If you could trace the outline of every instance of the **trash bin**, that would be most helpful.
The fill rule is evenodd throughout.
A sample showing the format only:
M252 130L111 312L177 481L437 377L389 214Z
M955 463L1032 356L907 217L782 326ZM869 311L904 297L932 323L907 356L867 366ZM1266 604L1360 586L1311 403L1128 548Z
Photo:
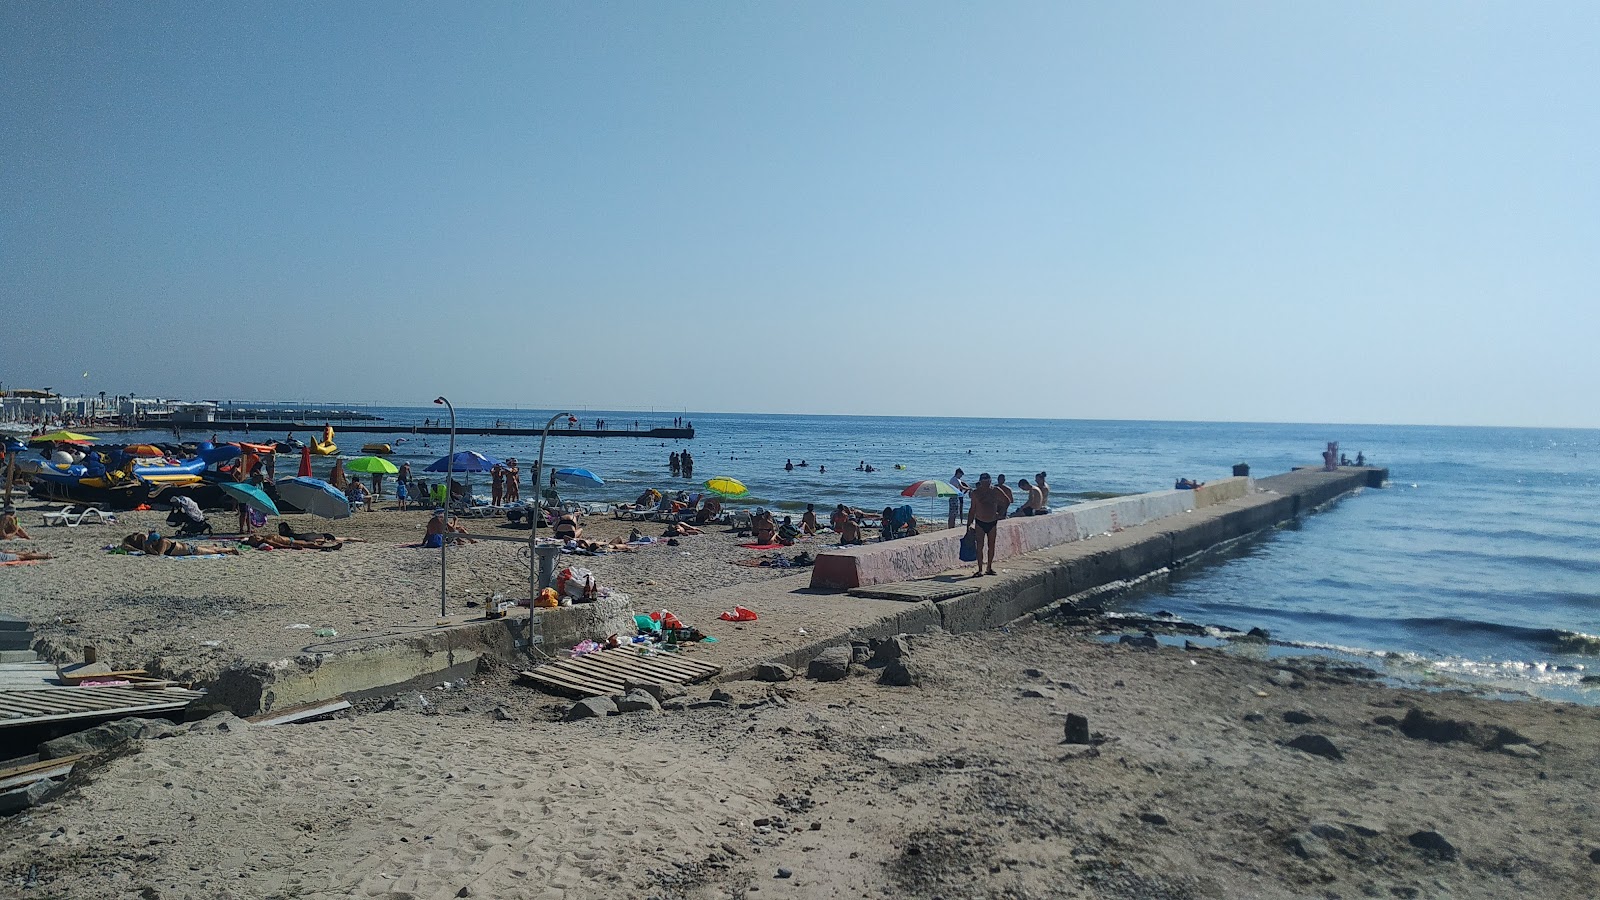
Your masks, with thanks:
M1232 468L1233 475L1237 477L1248 477L1250 468L1247 463L1240 463L1234 465Z
M538 557L538 585L541 590L552 586L554 578L556 561L561 551L561 546L557 544L540 544L535 547L535 551Z

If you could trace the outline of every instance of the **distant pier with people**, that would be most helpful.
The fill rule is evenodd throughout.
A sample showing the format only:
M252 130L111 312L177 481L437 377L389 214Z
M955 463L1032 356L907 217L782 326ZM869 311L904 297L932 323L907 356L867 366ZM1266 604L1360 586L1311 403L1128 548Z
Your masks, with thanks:
M695 437L693 425L651 427L643 426L628 428L609 427L604 428L555 426L550 428L548 434L552 437L602 438L638 438L668 440L689 440ZM171 429L176 426L184 430L195 431L219 430L255 432L271 432L318 431L327 423L321 422L250 420L221 420L210 422L174 422L170 420L143 426L149 428ZM448 424L439 425L432 419L427 419L428 424L406 424L378 421L347 422L338 425L339 434L394 434L449 435L452 430ZM545 433L543 426L521 427L500 424L491 426L458 425L453 431L458 435L518 437L540 436Z

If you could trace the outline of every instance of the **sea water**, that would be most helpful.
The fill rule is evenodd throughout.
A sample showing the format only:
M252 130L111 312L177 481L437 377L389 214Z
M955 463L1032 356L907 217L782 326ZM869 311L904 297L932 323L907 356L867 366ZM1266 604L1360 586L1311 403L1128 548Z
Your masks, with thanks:
M1005 472L1010 482L1047 470L1053 504L1168 488L1181 476L1206 481L1228 475L1234 463L1247 462L1258 476L1318 463L1327 440L1390 470L1389 486L1364 491L1290 527L1278 529L1210 565L1191 568L1121 601L1129 610L1166 610L1195 622L1270 629L1275 639L1362 656L1392 671L1428 678L1445 676L1563 699L1600 703L1600 685L1581 685L1581 677L1600 672L1600 559L1600 431L1394 426L811 416L685 413L697 432L694 440L566 437L558 426L546 449L546 467L585 467L605 479L603 488L560 487L563 497L591 502L630 501L647 488L693 490L711 476L737 477L751 490L743 500L786 514L842 502L869 510L910 502L918 515L944 519L946 500L900 498L900 490L918 479ZM356 456L365 442L392 442L394 462L410 461L418 472L446 452L447 437L408 434L409 428L443 409L366 408L398 426L394 434L338 434L342 454ZM539 439L457 436L456 447L519 460L525 480L538 453ZM510 409L458 410L457 425L541 427L551 413ZM585 428L604 418L610 428L669 426L676 414L590 410L578 414ZM667 455L688 448L695 458L694 479L670 477ZM280 476L294 473L292 457L280 457ZM325 474L332 461L318 458L317 475ZM220 432L223 440L245 438L243 432ZM255 431L249 440L283 438ZM475 482L487 494L487 475Z

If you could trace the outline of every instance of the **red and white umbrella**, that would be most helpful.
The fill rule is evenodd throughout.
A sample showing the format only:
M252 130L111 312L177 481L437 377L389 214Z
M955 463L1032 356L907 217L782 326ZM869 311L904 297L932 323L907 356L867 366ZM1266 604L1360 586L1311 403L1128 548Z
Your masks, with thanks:
M960 492L948 482L936 479L925 479L916 482L902 490L901 495L905 497L927 497L931 498L955 496Z

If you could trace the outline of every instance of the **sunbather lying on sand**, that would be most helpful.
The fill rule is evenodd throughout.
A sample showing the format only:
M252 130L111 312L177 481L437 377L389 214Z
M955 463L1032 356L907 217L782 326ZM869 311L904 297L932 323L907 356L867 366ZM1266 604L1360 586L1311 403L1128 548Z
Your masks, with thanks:
M136 533L126 536L122 542L122 547L127 550L139 552L152 556L192 556L215 555L238 555L239 551L234 547L182 542L164 538L157 532L152 531L147 533Z
M0 551L0 563L6 563L45 560L53 558L51 554L47 553L17 550L19 551Z
M277 549L299 549L336 550L342 548L342 543L327 537L319 537L309 540L290 538L281 535L252 533L240 539L241 543L259 549L265 547Z
M698 535L703 533L702 530L686 522L674 522L666 527L663 537L675 537L689 535Z

